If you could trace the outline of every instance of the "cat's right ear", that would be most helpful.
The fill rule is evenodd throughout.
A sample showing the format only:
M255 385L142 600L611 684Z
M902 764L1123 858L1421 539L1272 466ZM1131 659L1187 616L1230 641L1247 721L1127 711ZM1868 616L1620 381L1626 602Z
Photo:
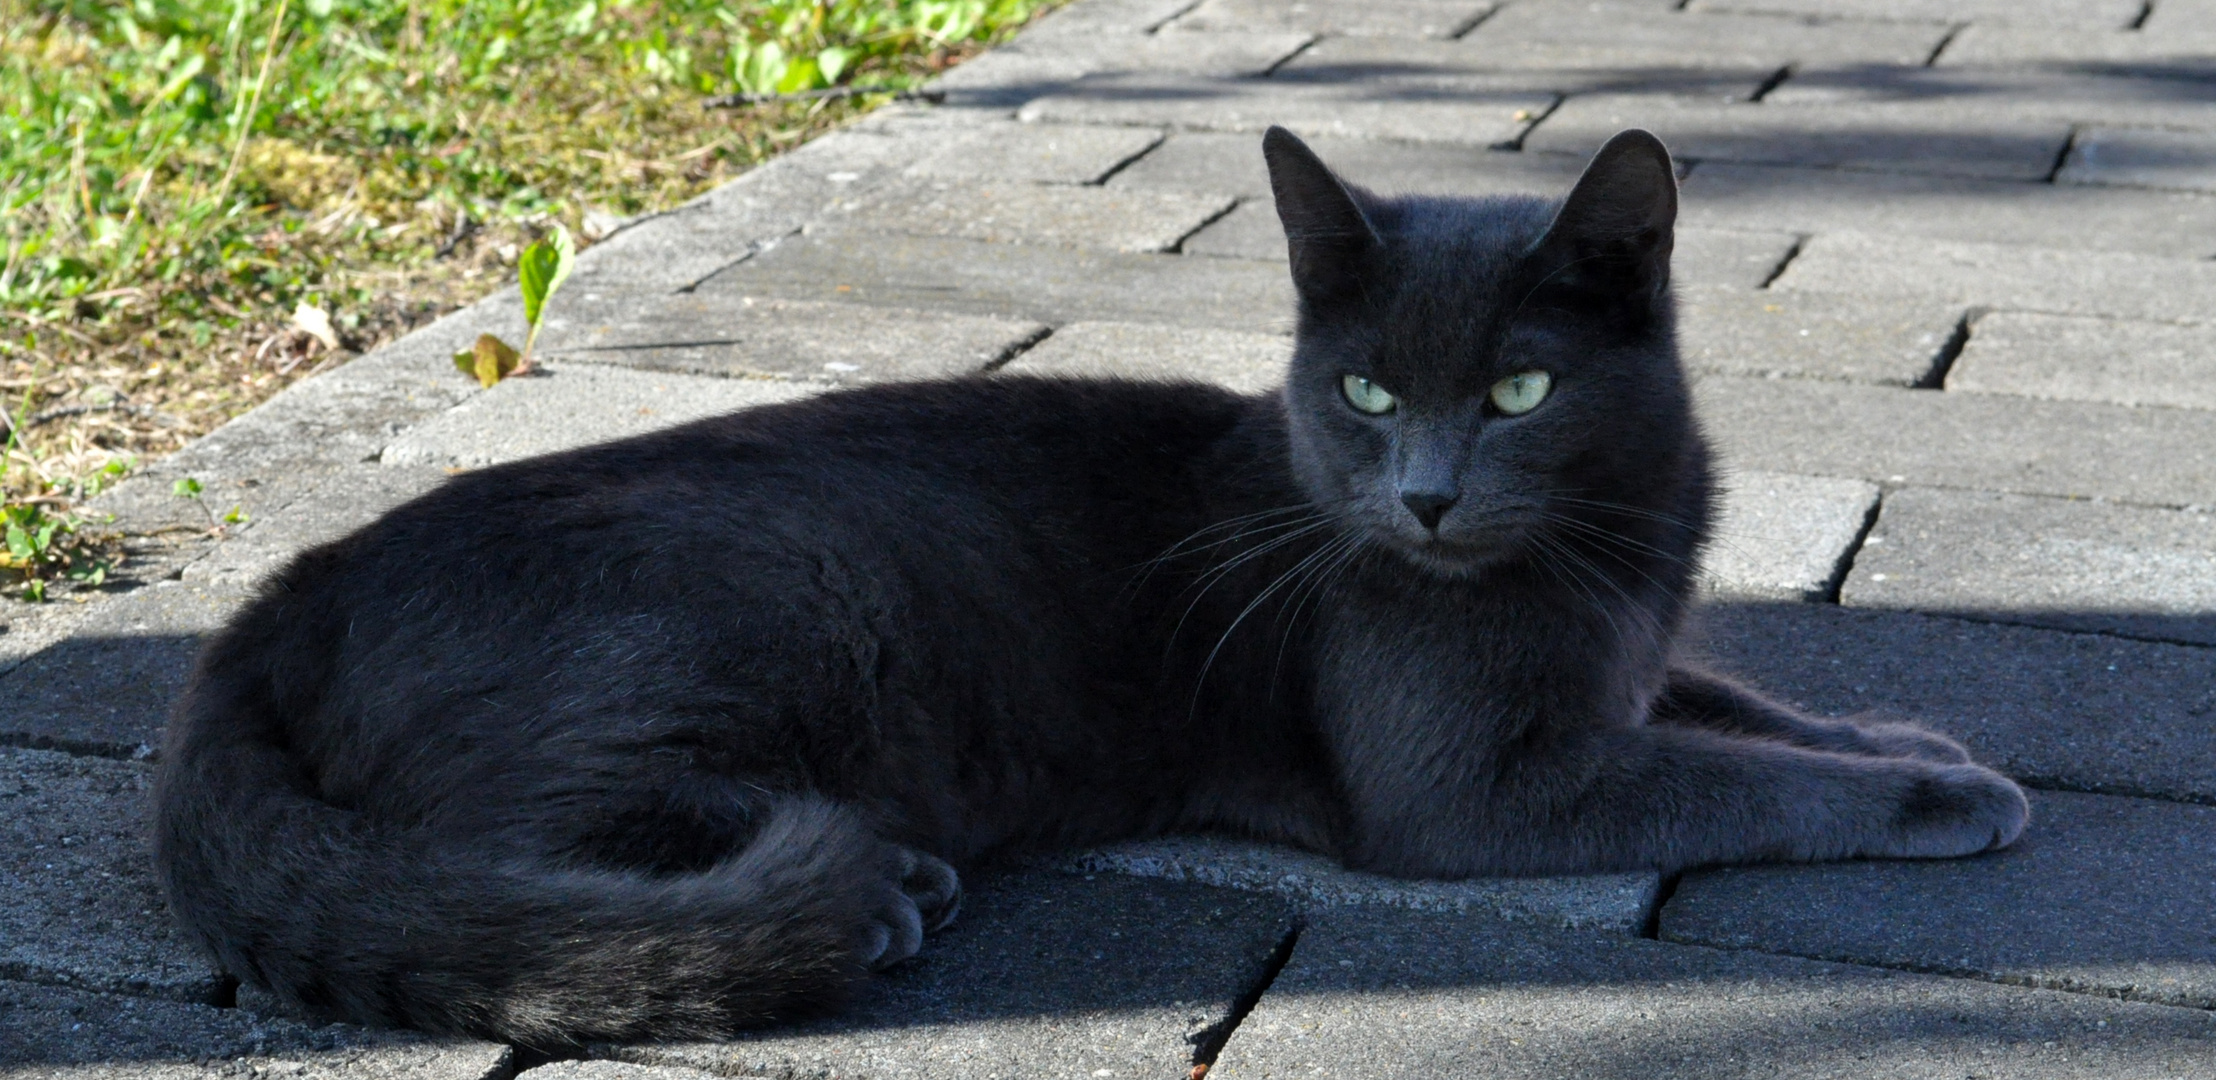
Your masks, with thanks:
M1545 235L1532 249L1532 258L1543 285L1564 286L1613 300L1654 301L1667 289L1677 203L1677 181L1668 151L1653 134L1632 128L1615 135L1598 151L1561 207Z
M1275 204L1286 234L1293 280L1301 295L1314 301L1341 297L1355 288L1361 258L1379 239L1356 197L1304 142L1283 127L1271 126L1264 136L1263 149L1270 175Z

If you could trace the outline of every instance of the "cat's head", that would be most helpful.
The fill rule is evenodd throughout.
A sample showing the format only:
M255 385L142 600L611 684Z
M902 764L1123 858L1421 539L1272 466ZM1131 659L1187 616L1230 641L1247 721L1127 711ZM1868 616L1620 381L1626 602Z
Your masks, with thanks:
M1653 520L1701 484L1704 461L1675 347L1668 274L1678 190L1662 143L1643 131L1624 131L1604 145L1566 199L1381 197L1339 180L1295 135L1274 127L1263 142L1300 302L1296 346L1285 390L1296 471L1311 498L1387 547L1436 572L1467 576L1602 518Z

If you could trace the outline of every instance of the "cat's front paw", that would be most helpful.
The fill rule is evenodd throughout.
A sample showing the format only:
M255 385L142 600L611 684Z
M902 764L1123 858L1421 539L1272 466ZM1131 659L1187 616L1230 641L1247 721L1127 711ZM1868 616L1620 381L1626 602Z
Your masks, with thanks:
M873 915L862 951L871 970L883 970L913 957L920 951L924 935L949 925L960 908L961 889L958 874L949 863L923 852L901 846L897 851L897 887L886 890Z
M1946 858L1964 856L2007 847L2020 836L2029 822L2029 803L2019 786L2001 774L1974 764L1940 764L1909 781L1899 800L1887 841L1865 855L1904 858Z
M1864 747L1863 752L1878 756L1915 759L1944 764L1968 764L1973 758L1961 744L1950 738L1911 724L1888 721L1872 721L1852 720L1853 725Z

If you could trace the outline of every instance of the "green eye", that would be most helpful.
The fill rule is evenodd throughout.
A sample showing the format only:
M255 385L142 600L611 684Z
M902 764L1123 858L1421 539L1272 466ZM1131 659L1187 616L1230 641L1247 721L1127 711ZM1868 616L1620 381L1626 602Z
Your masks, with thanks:
M1367 414L1380 415L1391 412L1396 408L1396 400L1393 395L1366 378L1349 374L1342 378L1342 391L1348 402L1357 410Z
M1515 416L1526 413L1538 406L1547 396L1551 388L1551 376L1545 371L1529 371L1503 378L1490 389L1490 400L1504 415Z

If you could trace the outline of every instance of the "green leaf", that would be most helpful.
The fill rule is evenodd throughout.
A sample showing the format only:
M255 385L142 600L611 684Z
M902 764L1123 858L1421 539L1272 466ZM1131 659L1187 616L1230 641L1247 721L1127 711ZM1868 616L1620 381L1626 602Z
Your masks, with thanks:
M464 374L476 378L482 386L488 389L513 372L521 358L516 350L494 335L482 334L471 349L455 353L452 358L456 368Z
M815 57L815 62L826 84L836 84L854 55L854 50L845 47L833 46L819 51Z
M190 477L184 477L174 482L172 486L173 495L180 497L194 499L199 498L203 491L203 485L197 479Z
M534 328L539 325L546 304L570 274L575 260L574 243L566 228L557 223L551 232L525 249L519 259L519 283L523 298L527 323Z
M36 553L29 534L19 525L10 523L6 531L6 543L9 553L17 560L28 563Z
M219 519L226 524L240 524L247 520L248 516L241 505L235 505Z
M46 599L46 584L43 580L33 579L26 582L23 589L23 600L32 603L43 603Z
M815 60L811 58L802 58L789 65L776 87L777 93L791 93L815 88L820 85L820 71Z

